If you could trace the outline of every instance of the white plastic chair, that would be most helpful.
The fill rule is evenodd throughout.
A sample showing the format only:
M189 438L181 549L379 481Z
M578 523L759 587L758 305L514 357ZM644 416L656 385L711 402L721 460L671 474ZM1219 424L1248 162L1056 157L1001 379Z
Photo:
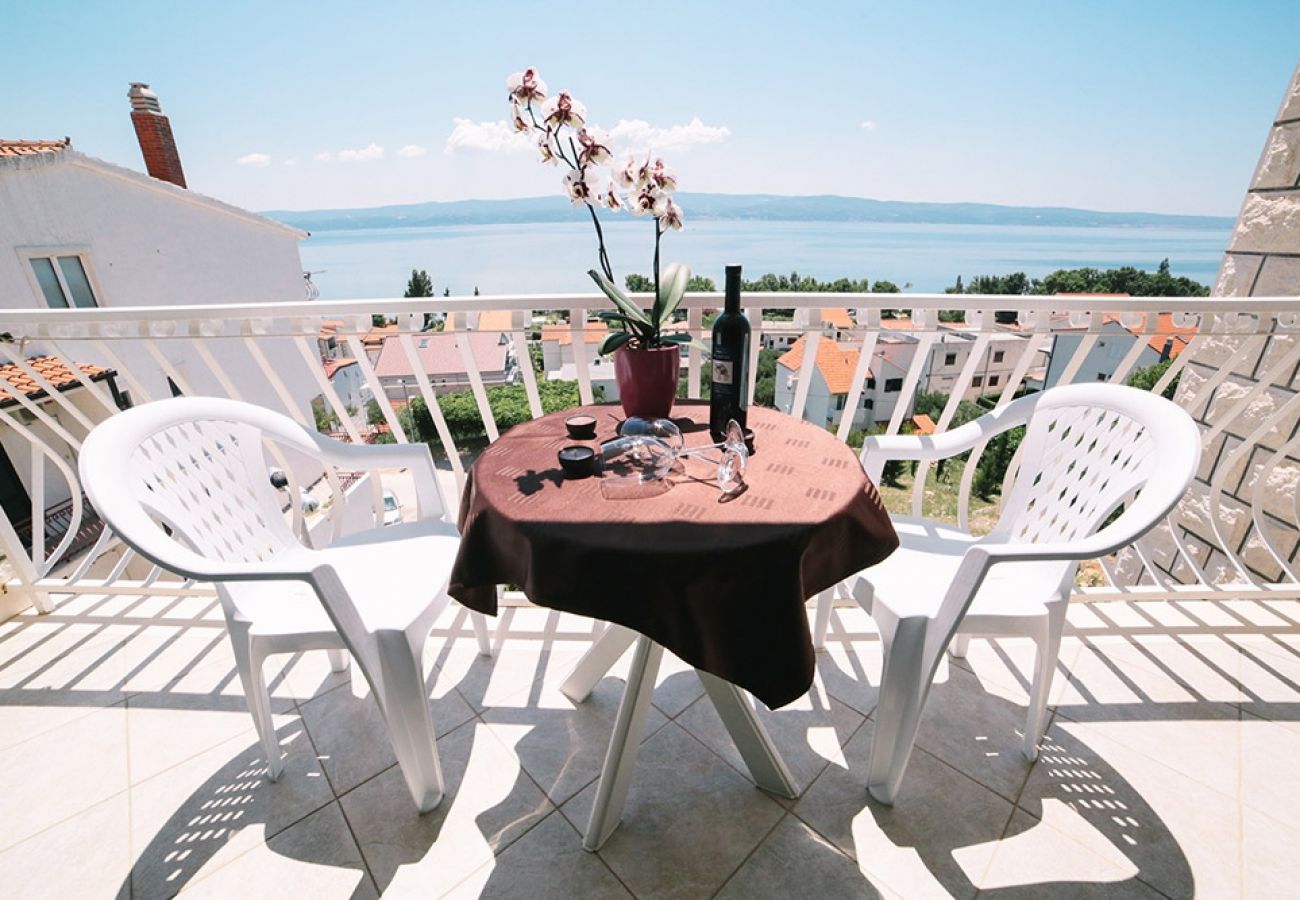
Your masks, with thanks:
M952 431L930 436L883 436L866 438L861 458L868 475L877 482L887 459L936 460L962 453L1013 427L1027 425L1018 471L993 531L980 539L944 522L914 517L893 517L901 547L886 560L847 582L856 601L873 616L881 632L884 660L868 774L869 793L884 803L893 802L910 756L925 700L945 647L960 657L972 635L1033 637L1037 645L1037 660L1022 749L1029 760L1036 758L1077 562L1104 556L1136 541L1168 513L1190 484L1200 455L1199 429L1185 411L1159 396L1120 385L1069 385L1026 396ZM1123 513L1103 527L1103 522L1122 505Z
M114 416L97 426L84 442L79 464L83 486L92 505L116 534L142 557L184 576L214 583L226 617L239 675L274 781L284 769L262 668L267 655L326 649L337 672L347 665L346 650L355 657L377 700L410 793L421 813L435 808L443 797L443 783L423 674L423 648L434 621L450 599L444 591L460 540L454 524L444 518L430 450L422 444L363 446L334 442L262 407L220 398L184 397L149 403ZM335 538L325 549L310 549L296 538L269 477L268 445L317 460L323 465L353 470L406 467L413 476L420 520ZM491 652L486 622L481 614L471 613L481 653Z

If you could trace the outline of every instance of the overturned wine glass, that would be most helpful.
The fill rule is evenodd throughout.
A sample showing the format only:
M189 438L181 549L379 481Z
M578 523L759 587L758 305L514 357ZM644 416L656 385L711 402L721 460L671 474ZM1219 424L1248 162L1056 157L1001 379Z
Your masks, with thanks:
M632 417L625 421L620 431L620 437L602 444L601 453L604 468L618 478L634 480L640 483L663 483L679 458L696 457L716 464L716 482L724 495L733 495L743 491L745 484L743 476L748 460L743 430L734 419L729 422L722 441L702 447L686 449L680 429L669 419L643 419Z

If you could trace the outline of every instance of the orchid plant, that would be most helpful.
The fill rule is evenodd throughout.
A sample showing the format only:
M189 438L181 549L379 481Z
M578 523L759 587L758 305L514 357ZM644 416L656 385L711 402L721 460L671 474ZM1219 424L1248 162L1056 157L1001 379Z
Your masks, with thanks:
M683 297L691 274L688 268L675 262L660 270L660 242L666 231L683 229L682 211L672 196L677 187L676 176L663 160L648 154L643 161L629 154L623 162L615 165L610 134L588 122L586 106L564 90L551 97L535 69L529 68L507 78L513 127L517 132L534 134L542 163L569 167L562 180L565 192L575 207L586 206L598 239L599 268L587 272L616 308L599 314L600 318L615 328L598 349L603 356L625 346L647 349L685 343L692 344L707 352L708 348L685 333L664 333L664 326L670 322ZM615 282L597 208L615 212L625 208L636 216L650 216L654 225L654 302L649 309L641 309Z

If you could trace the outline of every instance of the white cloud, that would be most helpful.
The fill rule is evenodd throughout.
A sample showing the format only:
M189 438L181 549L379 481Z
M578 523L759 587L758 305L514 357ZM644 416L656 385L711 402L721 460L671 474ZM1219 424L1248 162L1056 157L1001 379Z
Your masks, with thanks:
M287 167L295 167L298 163L297 158L292 158L284 161L283 165Z
M251 153L239 158L235 161L237 165L249 167L264 167L269 166L271 162L271 158L268 154L260 153Z
M710 126L703 123L699 117L694 117L689 123L673 125L666 128L655 127L642 120L621 120L609 131L617 152L627 151L640 152L651 150L658 152L668 152L684 149L692 145L718 143L723 141L732 134L726 126Z
M526 134L516 132L506 120L479 122L464 118L453 118L454 127L444 146L444 153L452 154L462 151L501 152L515 152L534 149L535 145Z
M877 123L873 120L864 120L861 124L861 128L868 131L873 131L877 128Z
M313 159L325 162L332 161L334 157L332 153L328 152L322 152L314 154Z
M408 144L400 148L397 152L398 156L404 158L416 158L426 155L427 151L424 147L412 144Z
M360 149L339 151L336 158L341 162L371 161L384 158L384 147L371 143L367 146Z

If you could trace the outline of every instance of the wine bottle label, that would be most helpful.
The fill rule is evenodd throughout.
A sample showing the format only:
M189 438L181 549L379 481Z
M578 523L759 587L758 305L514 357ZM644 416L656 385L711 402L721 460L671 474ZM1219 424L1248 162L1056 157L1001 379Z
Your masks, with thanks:
M729 360L720 360L715 358L712 363L712 380L713 384L724 384L729 385L733 383L734 377L734 363Z

